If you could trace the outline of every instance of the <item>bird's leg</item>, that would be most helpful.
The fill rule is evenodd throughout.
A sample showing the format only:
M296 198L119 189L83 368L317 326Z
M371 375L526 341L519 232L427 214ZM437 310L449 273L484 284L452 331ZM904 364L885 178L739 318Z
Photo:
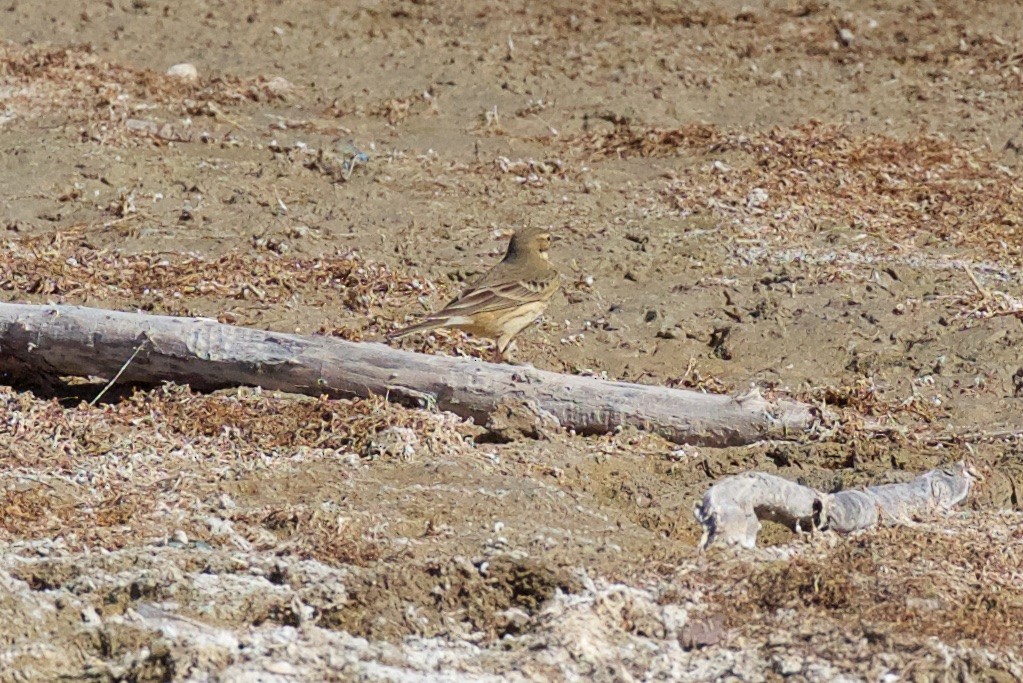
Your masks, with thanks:
M519 363L516 357L518 348L515 340L509 339L505 344L502 353L504 361L509 364L518 365Z
M511 339L501 336L495 340L495 345L493 358L493 362L498 363L504 362L505 358L504 355L511 341Z

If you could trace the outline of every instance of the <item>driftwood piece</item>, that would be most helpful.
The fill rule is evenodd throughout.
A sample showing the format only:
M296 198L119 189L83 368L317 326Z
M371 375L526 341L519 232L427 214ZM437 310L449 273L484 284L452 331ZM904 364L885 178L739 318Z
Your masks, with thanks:
M961 460L950 468L930 471L906 483L881 485L826 494L777 476L760 472L753 472L728 477L713 485L694 508L694 515L703 528L701 549L713 544L754 548L763 519L777 521L794 530L830 530L846 533L883 524L903 524L950 509L966 498L973 482L983 477Z
M520 400L564 427L583 433L602 433L628 426L646 429L675 442L715 446L740 445L764 439L798 436L816 420L808 405L790 401L768 401L755 390L738 398L547 372L530 367L493 364L466 358L426 355L398 350L378 343L356 343L329 337L286 334L226 325L212 320L129 313L82 307L0 304L0 372L28 371L45 376L92 376L110 379L122 371L118 381L144 383L179 382L204 390L250 384L272 390L337 397L387 396L390 400L445 409L483 425L501 401Z

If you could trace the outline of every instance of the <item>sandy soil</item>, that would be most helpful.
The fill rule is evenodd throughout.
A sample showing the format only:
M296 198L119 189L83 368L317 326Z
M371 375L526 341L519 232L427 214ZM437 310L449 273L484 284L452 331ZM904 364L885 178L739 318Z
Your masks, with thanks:
M549 226L561 236L552 257L564 275L564 294L518 342L516 357L547 369L726 392L759 386L832 408L842 418L826 436L722 450L677 447L638 432L586 438L563 433L504 442L454 418L366 401L329 401L240 390L202 396L181 387L115 390L90 408L101 381L2 389L0 676L3 680L607 680L1018 680L1023 678L1023 516L1020 499L1023 308L1022 5L1012 2L453 2L15 2L0 8L0 294L5 302L61 302L205 317L262 328L372 339L454 294L462 282L501 257L504 230L528 224ZM697 552L693 502L718 478L757 467L826 489L902 480L965 456L987 475L967 504L950 517L843 538L799 536L769 525L763 553ZM486 344L455 333L402 341L410 350L484 355ZM163 74L181 61L197 65L199 81L185 82ZM396 427L410 447L391 448Z

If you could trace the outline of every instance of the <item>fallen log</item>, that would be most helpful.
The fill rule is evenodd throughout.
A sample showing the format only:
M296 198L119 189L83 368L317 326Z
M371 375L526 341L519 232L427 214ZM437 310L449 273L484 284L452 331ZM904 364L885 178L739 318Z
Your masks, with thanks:
M966 498L974 481L983 478L963 460L948 469L932 470L906 483L880 485L825 494L775 475L759 472L751 472L728 477L713 485L694 508L694 515L703 528L700 549L715 545L754 548L761 527L760 520L767 519L780 523L795 531L828 530L845 533L885 524L906 524L950 509Z
M0 372L28 372L45 376L89 376L143 384L170 381L205 390L245 385L296 393L342 397L381 395L402 403L440 408L484 424L496 407L519 399L543 416L579 433L606 433L628 425L656 433L674 442L714 446L740 445L768 438L794 438L811 426L816 418L807 405L787 400L768 401L755 390L738 398L660 387L608 381L543 371L530 367L494 364L467 358L428 355L397 350L379 343L354 343L330 337L296 335L231 326L208 319L172 317L61 305L0 304Z

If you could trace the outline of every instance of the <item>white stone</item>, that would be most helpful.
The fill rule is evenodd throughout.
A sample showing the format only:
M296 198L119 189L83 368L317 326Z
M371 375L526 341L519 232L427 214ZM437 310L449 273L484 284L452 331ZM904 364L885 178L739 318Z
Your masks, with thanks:
M167 70L166 75L171 77L178 78L185 81L193 81L198 79L198 70L192 63L181 63L172 66Z

